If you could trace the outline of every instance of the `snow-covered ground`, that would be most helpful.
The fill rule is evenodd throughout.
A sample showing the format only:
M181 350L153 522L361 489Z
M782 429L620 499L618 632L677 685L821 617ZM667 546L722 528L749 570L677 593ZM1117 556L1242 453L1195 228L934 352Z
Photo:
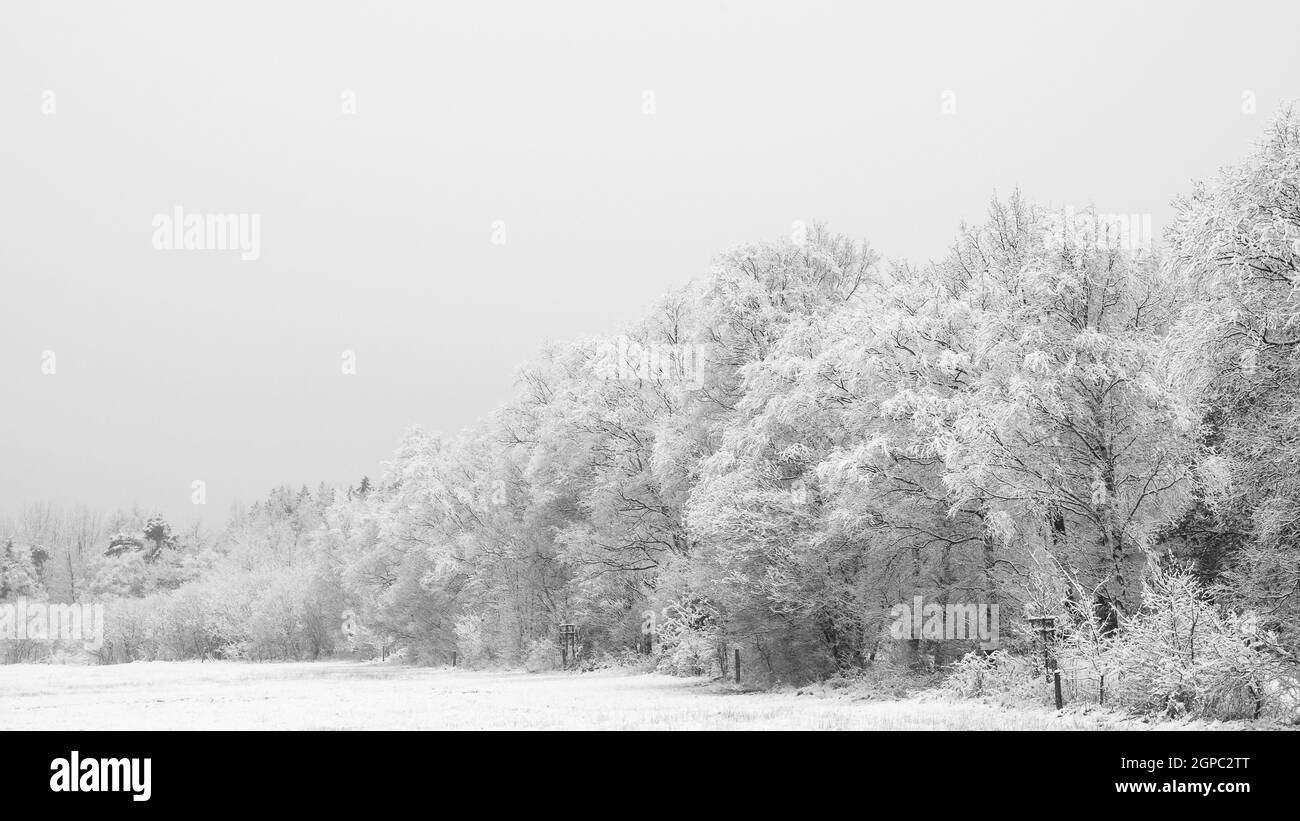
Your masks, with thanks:
M850 693L819 694L731 692L719 685L652 674L630 674L621 672L532 674L419 668L349 662L257 664L224 662L153 662L114 666L0 665L0 729L861 729L1084 729L1117 726L1114 717L1074 714L1059 716L1048 710L1014 709L977 702L912 698L895 701L875 701Z

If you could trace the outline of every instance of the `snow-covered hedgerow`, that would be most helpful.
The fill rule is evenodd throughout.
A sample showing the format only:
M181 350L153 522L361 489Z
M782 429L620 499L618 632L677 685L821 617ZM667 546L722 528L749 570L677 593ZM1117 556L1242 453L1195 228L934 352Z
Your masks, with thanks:
M1050 648L1053 671L1061 671L1064 702L1102 704L1138 715L1216 720L1267 719L1289 723L1300 721L1300 666L1272 632L1260 628L1254 616L1226 611L1210 599L1190 572L1180 569L1156 569L1144 585L1141 609L1132 616L1120 618L1117 630L1107 631L1094 613L1079 614ZM941 690L960 697L1012 696L1024 701L1048 702L1054 694L1038 658L998 651L988 654L970 653L952 666Z

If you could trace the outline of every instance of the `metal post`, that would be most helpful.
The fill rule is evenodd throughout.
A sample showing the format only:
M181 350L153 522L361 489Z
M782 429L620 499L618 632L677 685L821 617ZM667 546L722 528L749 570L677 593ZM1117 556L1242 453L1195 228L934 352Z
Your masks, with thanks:
M457 665L457 652L453 651L451 655L452 666L454 669Z
M737 648L734 655L735 679L736 684L740 684L741 680L741 671L740 650Z
M1063 703L1061 683L1061 675L1059 670L1054 671L1055 693L1056 708L1059 710L1063 708Z

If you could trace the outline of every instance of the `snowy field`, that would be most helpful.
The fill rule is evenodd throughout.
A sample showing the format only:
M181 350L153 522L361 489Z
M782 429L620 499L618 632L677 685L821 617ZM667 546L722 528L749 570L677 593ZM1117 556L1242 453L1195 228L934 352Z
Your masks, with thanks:
M534 674L418 668L349 662L254 664L223 662L154 662L112 666L0 665L0 730L27 729L485 729L504 730L527 729L832 729L935 730L960 729L1087 729L1118 726L1114 717L1077 714L1058 715L1048 710L1016 710L975 702L914 698L885 702L847 693L739 693L717 684L658 675L615 672Z

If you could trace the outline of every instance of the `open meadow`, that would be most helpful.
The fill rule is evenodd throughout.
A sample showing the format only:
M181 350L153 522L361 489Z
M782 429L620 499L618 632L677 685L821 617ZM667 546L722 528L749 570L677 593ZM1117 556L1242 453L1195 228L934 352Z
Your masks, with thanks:
M184 662L144 662L110 666L32 665L0 666L0 730L324 730L347 729L471 730L578 729L621 730L762 730L1144 729L1152 725L1120 719L1109 713L1056 713L1048 709L1012 708L972 700L952 701L923 695L882 702L860 693L811 688L781 692L739 692L717 683L652 674L609 671L581 674L472 671L349 662L288 663Z

